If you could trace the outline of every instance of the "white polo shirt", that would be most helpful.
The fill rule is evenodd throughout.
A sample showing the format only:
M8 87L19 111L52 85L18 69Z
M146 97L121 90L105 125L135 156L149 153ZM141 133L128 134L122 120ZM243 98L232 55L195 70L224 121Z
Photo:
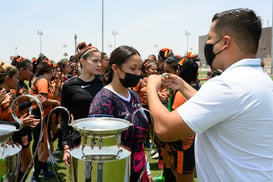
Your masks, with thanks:
M270 77L265 73L261 67L261 59L243 59L227 68L221 75L207 81L196 94L184 104L177 109L178 112L189 127L196 133L195 150L195 157L198 180L200 182L206 181L209 182L225 181L229 182L234 181L253 181L257 182L268 181L273 181L273 83Z

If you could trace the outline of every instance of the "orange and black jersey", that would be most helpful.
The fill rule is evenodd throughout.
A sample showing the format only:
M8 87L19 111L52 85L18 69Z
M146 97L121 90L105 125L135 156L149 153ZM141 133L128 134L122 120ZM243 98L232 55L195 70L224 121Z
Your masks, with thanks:
M35 76L31 82L31 86L30 93L32 95L36 95L41 94L47 98L48 99L50 95L50 88L48 80L42 75L37 77L36 78ZM44 115L45 116L47 116L48 115L52 108L52 106L50 105L43 105ZM37 104L34 104L32 109L37 108Z

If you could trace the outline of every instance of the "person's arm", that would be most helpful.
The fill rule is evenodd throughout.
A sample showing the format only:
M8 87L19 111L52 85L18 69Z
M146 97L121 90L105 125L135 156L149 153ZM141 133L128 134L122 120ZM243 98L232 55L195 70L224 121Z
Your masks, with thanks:
M70 140L69 132L71 127L69 127L68 122L68 117L66 114L62 114L61 126L62 134L62 142L64 150L63 158L63 162L64 160L66 166L70 167L70 147L72 146L69 146ZM71 112L71 97L69 93L69 86L68 88L65 84L64 87L62 90L62 92L61 105L65 107ZM71 113L72 117L74 116Z
M162 141L167 142L176 141L185 137L190 136L195 133L186 125L186 124L180 116L176 110L169 112L167 108L162 104L157 94L157 89L161 86L161 82L162 76L160 75L151 75L148 79L147 91L149 108L153 115L154 119L154 125L155 131L157 135ZM177 85L173 84L177 87L178 89ZM171 86L171 84L168 85Z
M32 106L32 102L29 100L27 100L18 104L19 106L19 111L23 110L31 106Z
M152 173L151 175L150 165L146 155L145 154L146 164L146 169L149 181L149 182L153 182Z
M35 86L37 90L38 94L39 94L43 97L45 98L43 102L41 103L44 105L53 105L57 106L61 104L60 103L58 100L50 99L48 99L49 85L48 81L44 78L39 79L36 83L36 86Z
M59 106L60 104L61 103L57 100L51 99L47 99L41 104L46 105L52 105Z
M64 149L69 149L69 131L70 129L68 125L68 116L66 114L62 114L61 126L63 135L62 140L62 144L63 142ZM61 105L65 107L71 112L72 112L71 108L72 106L70 93L69 95L69 86L68 88L65 84L64 87L62 90L62 92Z

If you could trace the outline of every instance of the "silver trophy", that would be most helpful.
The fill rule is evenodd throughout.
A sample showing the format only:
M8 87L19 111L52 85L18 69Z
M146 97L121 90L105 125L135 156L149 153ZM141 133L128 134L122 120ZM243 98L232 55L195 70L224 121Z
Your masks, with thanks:
M73 121L70 125L81 134L81 145L71 150L70 181L75 182L83 182L81 181L89 182L94 181L98 182L119 181L129 181L130 177L130 164L131 160L129 151L121 146L121 132L127 129L131 124L129 121L122 119L106 117L92 117L88 118L80 119Z

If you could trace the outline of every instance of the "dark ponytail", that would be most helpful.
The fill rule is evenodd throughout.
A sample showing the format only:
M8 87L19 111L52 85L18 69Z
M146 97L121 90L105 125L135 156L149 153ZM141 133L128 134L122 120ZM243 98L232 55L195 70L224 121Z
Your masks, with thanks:
M195 82L197 79L198 75L198 71L199 67L197 63L197 62L201 60L197 57L199 56L194 56L196 57L186 57L186 58L181 66L179 70L179 76L183 79L188 83L190 84L193 80Z
M31 65L31 61L28 59L26 59L21 56L17 56L13 58L11 65L15 66L20 72L20 68L26 69Z

